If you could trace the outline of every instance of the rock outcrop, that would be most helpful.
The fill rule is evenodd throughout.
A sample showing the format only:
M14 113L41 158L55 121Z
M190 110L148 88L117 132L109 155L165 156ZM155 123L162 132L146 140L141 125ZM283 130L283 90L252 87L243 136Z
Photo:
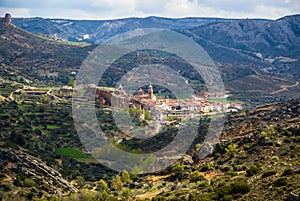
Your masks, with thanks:
M11 24L12 18L11 20L11 15L8 13L5 14L5 18L4 18L6 23L9 24Z
M1 17L0 22L8 24L11 24L12 20L11 15L8 13L6 13L4 18L2 18Z
M50 167L44 162L40 159L33 156L29 154L24 151L10 148L0 148L0 163L2 167L6 166L4 164L10 163L14 165L8 166L5 167L17 175L19 174L23 174L32 179L36 181L39 185L47 188L48 193L55 194L59 193L60 189L63 191L78 192L78 189L71 184L66 181L58 171Z

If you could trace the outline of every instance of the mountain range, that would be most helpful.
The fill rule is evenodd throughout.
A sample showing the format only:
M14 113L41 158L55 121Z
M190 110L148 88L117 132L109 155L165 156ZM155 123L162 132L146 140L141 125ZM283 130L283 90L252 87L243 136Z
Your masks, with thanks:
M187 29L200 26L200 25L209 23L214 22L221 22L228 21L227 19L209 18L190 18L174 19L157 17L151 16L153 17L141 18L129 18L113 20L78 20L56 19L32 18L17 18L13 19L13 23L17 26L33 33L41 33L47 35L52 35L52 36L71 41L82 41L95 44L98 44L115 35L128 31L140 28L151 28L174 29Z
M283 98L299 97L299 88L300 75L299 69L300 61L300 15L291 15L276 20L258 19L233 19L211 18L191 18L173 19L156 17L119 19L115 20L77 20L30 18L13 18L12 23L16 26L8 26L1 22L0 42L2 47L2 66L18 66L17 70L25 64L27 71L29 67L33 73L40 69L59 72L62 83L67 82L69 72L78 69L85 58L96 46L111 37L127 31L139 28L157 28L170 29L186 35L202 46L211 57L222 74L226 89L242 101L259 102L277 101ZM85 42L85 46L76 42Z

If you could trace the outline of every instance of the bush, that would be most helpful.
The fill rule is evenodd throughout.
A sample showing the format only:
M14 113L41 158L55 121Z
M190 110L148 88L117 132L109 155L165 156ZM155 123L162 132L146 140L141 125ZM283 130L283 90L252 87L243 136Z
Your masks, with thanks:
M274 186L281 187L281 186L285 186L289 183L288 182L287 178L283 177L285 178L280 178L276 181L274 182Z
M99 181L98 187L97 185L97 190L104 191L106 191L108 188L108 186L106 182L102 179Z
M233 200L233 197L230 195L226 195L220 200L223 201L229 201Z
M244 180L238 180L238 181L222 186L215 190L218 195L218 200L231 200L234 198L231 196L239 197L243 194L247 194L250 190L251 188L249 184Z
M117 191L121 191L123 186L123 184L119 175L115 175L117 176L113 176L112 179L111 184L111 188Z
M195 172L190 173L189 178L191 182L195 182L205 179L202 174L198 171L193 171Z
M279 157L278 156L274 156L271 158L271 162L274 163L278 162L279 161Z
M247 176L251 176L255 175L261 171L261 168L256 166L251 166L250 168L246 170L246 174Z
M237 194L239 193L241 194L245 194L249 192L250 190L250 185L243 180L241 180L230 184L231 190L229 191L233 194Z
M265 178L276 174L276 171L274 170L271 170L267 171L263 173L262 178Z
M293 141L296 143L300 143L300 136L298 136L294 138Z
M30 178L26 178L23 183L23 186L28 187L32 187L36 185L35 181L34 180Z
M285 176L292 175L294 174L294 170L290 169L286 169L282 174L281 176Z
M121 177L121 181L124 183L129 183L131 180L130 175L125 169L122 173Z

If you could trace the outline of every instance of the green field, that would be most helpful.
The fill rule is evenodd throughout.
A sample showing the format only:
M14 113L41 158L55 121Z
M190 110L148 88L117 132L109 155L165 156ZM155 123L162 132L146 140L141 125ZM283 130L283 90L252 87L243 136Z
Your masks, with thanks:
M74 148L57 148L55 149L56 153L57 153L62 156L67 156L71 158L78 159L86 158L90 158L89 156L78 150Z
M61 126L55 125L47 125L47 129L59 129L60 127Z
M221 103L240 103L240 102L236 100L224 99L226 98L222 99L208 99L207 101L211 103L219 102L219 103L223 102Z

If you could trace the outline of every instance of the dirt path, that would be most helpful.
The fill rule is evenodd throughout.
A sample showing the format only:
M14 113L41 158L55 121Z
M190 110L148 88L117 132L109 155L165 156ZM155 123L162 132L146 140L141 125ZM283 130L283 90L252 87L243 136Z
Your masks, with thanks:
M279 90L269 93L273 95L274 94L280 93L284 91L287 91L289 89L287 88L297 87L299 84L299 82L294 83L296 84L288 85L282 85L280 86L281 90L280 88Z

